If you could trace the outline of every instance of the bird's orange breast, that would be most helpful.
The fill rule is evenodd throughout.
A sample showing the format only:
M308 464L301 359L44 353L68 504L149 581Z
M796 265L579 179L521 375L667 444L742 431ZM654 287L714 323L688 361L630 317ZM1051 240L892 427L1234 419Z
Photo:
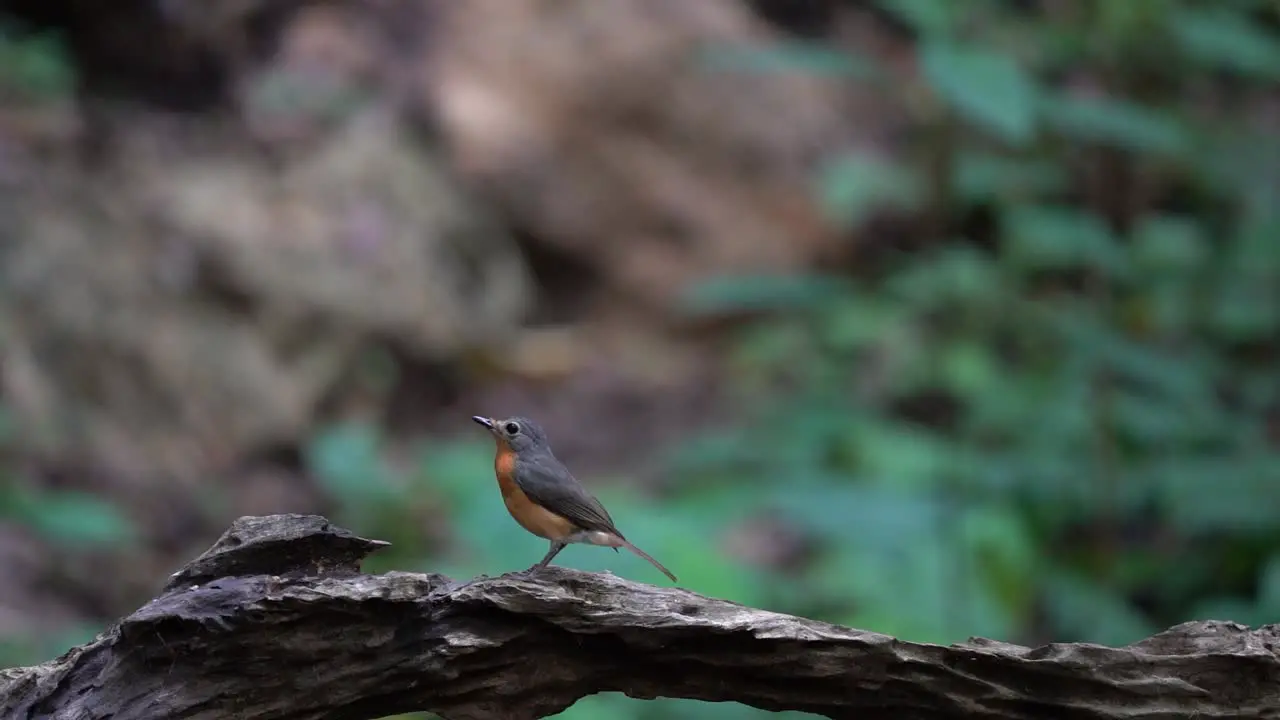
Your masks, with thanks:
M533 502L520 488L515 480L517 454L499 440L494 466L497 479L504 503L512 517L527 531L537 536L550 540L561 539L573 533L575 528L571 522L562 516Z
M498 480L503 499L514 493L520 492L514 478L517 456L506 444L499 441L494 464L495 473Z

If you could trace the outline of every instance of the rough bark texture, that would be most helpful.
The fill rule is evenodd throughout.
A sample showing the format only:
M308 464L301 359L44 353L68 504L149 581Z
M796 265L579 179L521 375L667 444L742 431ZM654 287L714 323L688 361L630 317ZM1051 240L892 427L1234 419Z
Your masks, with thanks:
M172 576L161 595L90 642L42 666L0 671L0 717L88 719L239 718L243 720L376 717L422 708L448 718L532 718L554 714L591 692L620 691L637 698L674 697L747 703L762 708L803 710L834 718L1204 718L1280 717L1280 625L1253 630L1226 622L1187 623L1125 648L1059 643L1034 649L980 640L949 647L908 643L890 637L759 610L686 592L555 567L534 579L511 575L458 582L436 574L361 575L360 559L387 543L360 538L316 516L243 517L206 553Z

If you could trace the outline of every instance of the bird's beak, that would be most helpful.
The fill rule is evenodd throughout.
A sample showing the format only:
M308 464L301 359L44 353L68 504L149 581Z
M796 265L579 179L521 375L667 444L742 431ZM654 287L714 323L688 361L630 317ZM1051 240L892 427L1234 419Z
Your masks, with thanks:
M495 424L493 419L481 416L473 416L472 420L484 426L491 431L493 431Z

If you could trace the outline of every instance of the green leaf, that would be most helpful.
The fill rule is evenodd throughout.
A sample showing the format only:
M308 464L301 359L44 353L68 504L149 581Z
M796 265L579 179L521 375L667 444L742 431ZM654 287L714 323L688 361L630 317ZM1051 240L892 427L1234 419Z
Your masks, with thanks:
M1043 603L1046 613L1063 641L1093 642L1118 647L1138 641L1152 634L1157 628L1130 603L1115 591L1088 578L1063 570L1056 570L1045 579Z
M1202 125L1200 139L1201 145L1191 158L1197 183L1206 190L1218 195L1235 197L1243 212L1237 214L1238 222L1243 225L1255 220L1275 215L1274 190L1276 169L1280 166L1280 138L1262 123L1251 122L1248 114L1241 117L1227 117Z
M1240 219L1240 228L1230 237L1227 252L1227 268L1230 272L1259 280L1270 280L1280 276L1280 245L1275 242L1280 233L1280 212L1269 204L1262 208L1249 208ZM1280 152L1275 156L1280 160Z
M1155 449L1166 448L1172 443L1188 443L1212 437L1220 430L1211 423L1201 421L1182 412L1178 405L1162 398L1128 391L1119 391L1111 400L1109 411L1116 426L1125 436L1138 443Z
M1135 299L1140 305L1142 314L1150 324L1154 335L1161 336L1178 336L1187 333L1197 321L1201 305L1198 301L1198 296L1190 292L1186 283L1178 281L1162 281L1154 276L1141 291L1141 295Z
M976 393L969 397L970 405L965 419L970 429L980 437L1006 438L1012 435L1023 436L1028 425L1041 417L1043 407L1037 396L1040 391L1034 378L1029 378L1025 375L1005 372L1000 377L999 392ZM957 378L951 382L962 382Z
M1101 270L1113 277L1123 277L1129 273L1129 259L1118 240L1097 215L1086 211L1064 206L1026 205L1012 207L1006 211L1002 236L1005 245L1007 261L1023 271L1064 270L1091 268Z
M52 33L44 33L20 39L0 34L0 87L7 86L21 95L38 100L46 100L69 96L74 89L75 75L75 66L62 38Z
M1194 218L1166 215L1156 215L1143 218L1133 232L1134 258L1140 267L1156 273L1188 273L1202 268L1209 258L1209 246L1202 227Z
M730 356L730 367L737 372L744 385L754 380L763 383L769 383L782 368L791 369L799 365L801 370L809 370L814 367L812 363L798 363L798 359L811 357L813 352L813 337L806 324L783 319L767 322L756 322L743 327L737 337Z
M95 639L103 630L102 626L82 621L77 621L53 630L43 628L39 630L16 629L6 633L0 641L0 665L19 665L35 663L65 653L68 649L86 644Z
M1103 319L1082 308L1062 308L1060 312L1046 316L1046 322L1059 332L1064 344L1073 349L1075 358L1080 364L1076 371L1082 373L1076 393L1087 401L1094 386L1090 379L1101 369L1114 374L1125 387L1115 403L1119 421L1135 423L1129 428L1141 434L1154 430L1156 438L1168 429L1167 423L1142 417L1147 413L1169 413L1180 422L1197 425L1201 437L1208 435L1210 430L1228 427L1229 420L1216 394L1214 383L1219 374L1219 365L1215 357L1198 348L1185 348L1175 353L1159 346L1137 342L1118 332ZM1082 420L1091 425L1092 417L1087 414Z
M1065 339L1079 349L1090 362L1097 363L1162 400L1175 404L1179 412L1196 414L1215 422L1223 422L1213 384L1219 369L1214 357L1196 348L1189 348L1175 354L1159 346L1136 341L1117 331L1099 318L1084 312L1067 312L1058 315L1056 325Z
M1147 108L1129 101L1107 98L1085 98L1068 95L1058 95L1041 99L1040 110L1045 121L1056 130L1070 138L1114 146L1128 150L1180 157L1189 150L1191 143L1189 132L1179 121L1165 112Z
M1225 278L1212 299L1208 311L1208 319L1211 326L1223 336L1233 340L1246 340L1270 337L1280 326L1280 307L1277 303L1280 295L1273 287L1260 283L1250 282L1240 278Z
M754 46L734 44L712 44L699 52L699 62L706 70L760 73L791 73L863 79L875 77L880 69L869 57L859 55L825 44L800 41L774 43L768 46Z
M912 167L875 157L869 154L837 155L822 168L819 179L819 193L822 205L828 217L845 227L856 227L875 211L883 208L910 209L919 205L924 195L920 181Z
M691 436L664 452L662 460L666 472L688 477L701 474L714 475L727 470L732 471L741 466L758 462L763 451L751 438L749 432L741 428L720 428L713 430L707 430Z
M1221 531L1236 533L1274 530L1277 526L1275 508L1280 507L1280 456L1269 454L1255 456L1204 453L1196 455L1184 452L1175 457L1167 457L1152 461L1143 471L1145 477L1138 480L1154 490L1167 521L1184 533L1193 534Z
M495 491L490 493L490 499L488 503L466 508L451 520L463 554L471 560L470 566L480 568L485 574L496 574L525 569L539 560L549 548L547 544L532 536L515 522L506 509L499 494Z
M343 502L360 503L392 499L400 495L401 489L396 486L382 456L381 440L376 426L360 422L348 422L334 425L316 434L304 449L304 460L309 469L317 478L324 489Z
M919 642L946 643L959 641L974 634L992 637L1008 637L1013 631L1012 616L993 593L990 585L970 570L974 565L968 545L938 530L945 524L939 523L929 528L914 530L904 528L896 543L885 545L869 546L851 542L838 546L838 550L821 559L814 569L818 592L852 604L856 611L834 621Z
M1014 145L1022 145L1033 139L1037 122L1037 86L1013 56L973 46L967 46L939 40L926 43L921 53L921 66L924 76L933 88L965 119Z
M641 716L643 707L640 701L634 700L621 693L610 692L589 695L580 699L560 713L546 717L561 720L596 720L600 718L609 718L613 720L638 720Z
M1041 400L1040 412L1024 420L1029 423L1024 434L1028 448L1045 452L1077 448L1082 441L1086 442L1092 438L1095 417L1091 394L1093 368L1084 361L1081 351L1077 351L1050 375L1041 379L1042 388L1038 394Z
M457 512L469 512L476 504L486 503L497 490L493 475L493 443L487 439L468 442L432 443L420 448L419 472L415 482L421 491L440 495Z
M730 313L793 310L819 307L847 292L847 285L840 279L809 275L744 275L712 277L695 285L682 299L682 309L688 314L698 316Z
M993 350L988 344L972 340L960 340L947 346L941 353L941 372L944 386L954 392L960 397L979 399L1002 392L1007 375Z
M849 428L847 408L842 409L838 403L824 402L810 394L775 401L770 414L753 431L753 441L761 450L761 473L787 478L788 484L841 484L846 478L832 473L828 463Z
M698 519L697 525L703 525L710 529L725 528L760 509L761 505L760 497L753 493L743 493L741 485L744 477L755 478L755 474L738 473L728 482L709 487L685 490L663 510L677 515Z
M1280 553L1272 555L1264 566L1260 575L1258 596L1260 604L1267 608L1271 613L1280 613Z
M972 560L966 564L1000 602L1002 615L1012 618L1022 618L1030 609L1034 576L1041 559L1038 552L1038 545L1024 517L1010 506L1000 505L980 505L965 509L960 521L958 534L966 553Z
M945 507L939 499L925 493L859 486L821 486L807 485L803 487L778 487L761 492L766 505L797 524L827 538L870 550L878 551L899 546L903 537L919 534L927 535L939 522Z
M889 278L884 287L893 298L905 300L912 310L954 310L957 302L967 306L1007 302L1010 288L995 262L985 254L966 246L951 246L921 257Z
M952 180L952 188L961 199L973 203L992 201L1009 201L1036 198L1063 192L1069 183L1065 169L1060 163L1022 158L1011 158L970 151L961 151L958 158Z
M862 472L875 482L885 486L905 488L928 488L937 486L954 460L953 445L950 441L920 426L885 421L861 423L856 426L852 435Z
M1247 21L1245 13L1219 8L1195 9L1184 7L1175 12L1168 13L1167 18L1173 38L1188 54L1209 65L1269 80L1280 79L1280 38L1260 23Z
M16 505L22 509L16 519L31 528L47 540L58 545L82 549L98 546L110 546L134 542L138 539L137 527L117 505L105 499L77 491L45 491L24 496Z
M1208 321L1214 330L1231 340L1246 340L1270 338L1280 331L1280 275L1280 245L1275 242L1280 234L1280 217L1256 211L1244 217L1243 225L1229 240L1224 260L1208 310Z
M1196 604L1191 616L1186 620L1214 620L1236 622L1248 625L1260 625L1265 623L1274 622L1274 616L1264 614L1257 604L1249 602L1243 598L1219 596L1200 601Z
M971 483L969 487L982 489L990 493L1002 493L1027 501L1038 509L1046 509L1053 514L1051 525L1076 519L1087 519L1096 516L1099 490L1097 482L1085 482L1081 480L1082 471L1089 468L1084 460L1086 449L1069 446L1044 447L1045 443L1026 443L1027 447L1021 448L1022 452L992 455L981 467L982 474L977 476L979 483Z
M846 297L832 303L824 314L825 321L820 328L826 347L840 351L856 350L880 345L889 334L902 327L909 321L908 311L899 304L886 298L859 295Z

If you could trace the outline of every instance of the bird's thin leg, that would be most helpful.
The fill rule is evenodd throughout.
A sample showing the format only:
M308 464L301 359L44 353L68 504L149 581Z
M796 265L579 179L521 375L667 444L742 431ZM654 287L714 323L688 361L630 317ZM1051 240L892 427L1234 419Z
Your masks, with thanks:
M551 541L549 549L547 553L542 560L526 570L524 574L532 574L546 567L558 553L562 551L568 544L560 541Z

